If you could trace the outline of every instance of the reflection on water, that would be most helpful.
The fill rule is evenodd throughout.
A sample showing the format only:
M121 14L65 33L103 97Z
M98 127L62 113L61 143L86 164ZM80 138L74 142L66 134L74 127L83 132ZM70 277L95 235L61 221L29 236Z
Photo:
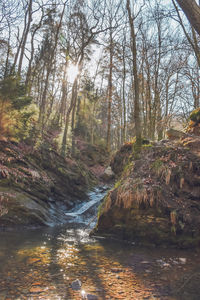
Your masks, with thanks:
M118 241L90 238L88 234L89 230L84 230L85 225L70 224L60 227L12 232L0 232L0 300L17 299L26 299L30 300L41 299L47 300L66 299L83 299L87 293L95 295L100 299L123 299L127 300L138 299L200 299L200 291L199 287L200 281L200 258L199 251L195 250L186 251L167 249L144 248L122 243ZM76 291L71 288L71 284L76 278L82 282L81 290Z
M1 241L0 246L0 299L81 299L84 293L89 293L98 296L98 299L200 299L199 283L200 283L199 269L200 257L198 251L179 251L175 250L138 248L133 245L123 244L117 241L97 240L89 238L87 231L80 227L76 228L66 226L42 230L32 230L21 232L1 232L0 237ZM71 284L75 279L79 279L82 283L82 291L72 291Z

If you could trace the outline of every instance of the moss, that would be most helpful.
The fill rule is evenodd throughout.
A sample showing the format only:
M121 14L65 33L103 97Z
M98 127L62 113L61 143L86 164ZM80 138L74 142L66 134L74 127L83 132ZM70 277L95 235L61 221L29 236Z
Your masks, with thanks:
M109 194L107 192L107 194L103 199L103 200L99 206L98 209L97 216L98 220L101 215L102 215L104 207L108 198Z
M126 173L127 171L133 167L134 163L133 161L129 160L128 161L128 162L124 167L122 174L122 178Z
M153 170L154 169L156 172L156 173L160 171L160 169L162 169L164 165L163 161L162 161L159 159L158 159L154 161L151 166Z
M183 248L187 248L196 247L200 245L200 237L194 238L190 236L184 235L178 238L174 239L174 243L175 245L178 244L179 246L179 247Z
M153 147L154 146L150 143L148 144L146 144L142 145L142 149L148 149Z
M171 231L175 236L176 234L176 227L177 226L173 225L171 227Z
M200 123L200 107L198 108L193 111L192 112L190 115L190 120L196 123Z
M115 184L114 188L118 188L122 183L122 182L121 178L120 180L118 180Z

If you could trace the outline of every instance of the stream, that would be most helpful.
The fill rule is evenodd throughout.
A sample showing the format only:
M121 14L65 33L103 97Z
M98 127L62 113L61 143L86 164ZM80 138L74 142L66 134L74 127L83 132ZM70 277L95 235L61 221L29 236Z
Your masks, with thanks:
M96 221L94 217L97 213L97 208L107 189L97 188L88 194L88 201L79 205L73 210L65 214L69 220L67 224L51 227L31 230L0 232L0 300L19 299L33 300L38 299L48 300L113 299L176 299L187 300L200 299L200 250L178 250L174 249L141 247L112 239L94 238L89 237L89 233ZM77 290L73 288L73 282L77 279L81 281L81 289Z

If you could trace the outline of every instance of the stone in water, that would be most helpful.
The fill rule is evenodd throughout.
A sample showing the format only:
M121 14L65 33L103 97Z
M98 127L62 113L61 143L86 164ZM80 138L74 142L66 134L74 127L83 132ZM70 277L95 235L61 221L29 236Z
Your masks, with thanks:
M98 300L98 297L96 295L88 294L87 295L87 300Z
M71 287L73 290L80 290L81 288L81 281L78 279L76 279L76 280L72 282Z

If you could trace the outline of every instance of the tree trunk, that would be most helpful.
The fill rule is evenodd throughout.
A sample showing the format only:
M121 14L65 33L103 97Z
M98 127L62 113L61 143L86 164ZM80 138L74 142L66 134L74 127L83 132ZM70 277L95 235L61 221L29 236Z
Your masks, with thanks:
M179 5L181 7L190 23L195 29L200 36L200 7L196 2L195 0L176 0L176 1Z
M109 58L109 69L108 86L108 106L107 123L107 134L106 147L108 152L110 152L111 146L111 115L112 97L112 83L113 65L113 42L112 33L112 29L110 29L110 41Z
M7 48L6 59L5 66L4 75L4 79L8 76L9 72L9 60L11 52L10 40L11 38L11 27L8 21L8 39Z
M61 97L61 101L59 113L59 122L61 126L62 126L64 118L65 118L66 108L66 103L68 91L67 78L67 72L68 64L68 60L67 60L64 67L64 72L62 82Z
M69 123L69 119L70 115L71 112L74 107L75 103L75 100L77 96L77 86L78 78L76 78L73 84L72 91L72 93L70 105L67 111L65 125L65 127L62 141L61 152L62 155L65 156L66 152L67 139L67 135Z
M72 138L72 140L71 153L73 157L75 153L75 131L74 133L75 127L76 113L77 99L78 87L76 84L76 90L75 90L73 102L74 102L72 110L71 126ZM78 112L79 114L79 111Z
M195 30L192 27L192 34L193 40L187 32L183 22L180 14L179 11L178 6L177 8L176 4L174 0L172 0L173 3L177 13L179 20L181 26L185 35L193 50L195 54L199 68L200 68L200 49L198 43L198 39L197 39Z
M136 144L140 150L141 144L141 128L140 113L139 94L139 84L137 66L137 56L136 39L134 23L134 20L131 13L130 2L130 0L127 0L126 6L127 8L129 20L130 29L131 33L131 47L133 62L133 66L134 86L134 97L135 95L134 104L134 120L135 124L136 140Z
M25 48L28 35L30 29L30 25L32 20L32 4L33 0L30 0L28 6L28 21L25 29L24 36L23 35L22 40L21 51L19 59L18 72L17 72L20 77L21 74L22 65L24 54Z
M122 91L123 107L123 120L122 137L122 142L123 144L126 140L126 107L125 92L125 88L126 72L125 55L125 45L123 45L123 74Z
M33 80L29 80L31 79L32 68L32 64L34 57L35 50L34 45L34 39L35 35L39 29L40 29L42 24L43 18L44 15L42 14L39 24L38 24L32 33L31 40L31 51L30 49L31 55L29 61L27 73L26 75L25 86L27 86L28 90L27 91L30 96L32 84Z

